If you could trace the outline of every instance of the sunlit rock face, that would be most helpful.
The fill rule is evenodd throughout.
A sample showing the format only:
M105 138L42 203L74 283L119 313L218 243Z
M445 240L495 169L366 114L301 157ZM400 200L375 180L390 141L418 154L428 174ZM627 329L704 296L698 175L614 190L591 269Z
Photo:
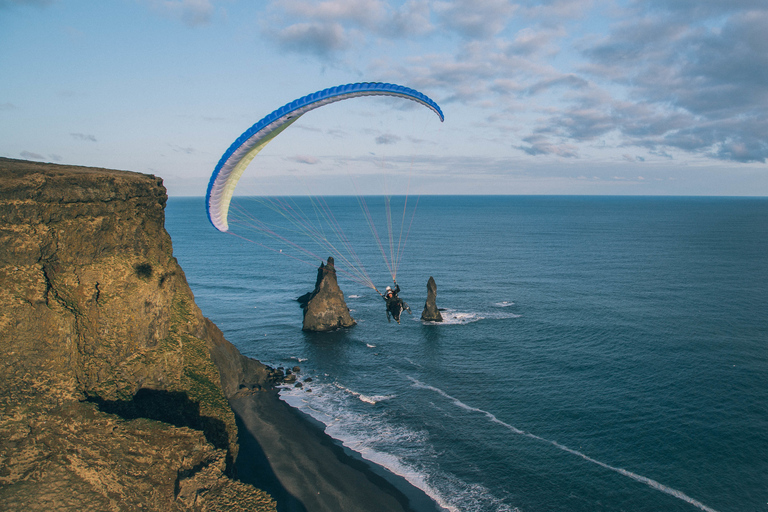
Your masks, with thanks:
M0 158L0 337L4 351L0 363L0 501L2 510L275 510L274 500L260 490L229 478L238 451L236 422L226 396L236 391L243 373L267 375L263 368L249 368L213 324L202 316L172 251L171 240L164 227L165 188L156 176L119 171L36 163ZM234 370L221 371L213 360Z
M304 295L298 299L304 312L303 331L327 331L354 326L356 322L352 317L344 299L344 295L338 286L333 257L329 257L326 264L321 264L319 268L315 288L312 292Z

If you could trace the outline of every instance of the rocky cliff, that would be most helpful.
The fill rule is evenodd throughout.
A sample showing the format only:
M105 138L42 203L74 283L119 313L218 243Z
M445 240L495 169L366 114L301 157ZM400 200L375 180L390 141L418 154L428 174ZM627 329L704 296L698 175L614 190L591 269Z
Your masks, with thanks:
M314 290L297 299L304 311L303 330L310 331L329 331L344 327L350 327L357 324L351 316L342 292L338 286L333 257L328 257L326 265L322 263L318 269L316 284Z
M125 172L34 163L0 158L0 337L4 354L0 361L0 509L9 510L275 510L275 503L267 493L232 478L238 450L236 419L226 399L247 385L249 390L268 384L268 368L242 357L213 324L203 317L172 253L171 241L163 225L166 194L160 178Z

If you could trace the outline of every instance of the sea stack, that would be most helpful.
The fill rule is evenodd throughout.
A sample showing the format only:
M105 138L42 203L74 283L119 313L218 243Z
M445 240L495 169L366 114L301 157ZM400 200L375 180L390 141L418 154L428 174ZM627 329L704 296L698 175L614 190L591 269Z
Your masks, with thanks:
M328 257L326 264L321 263L319 268L315 287L313 291L302 296L297 299L304 311L303 330L320 332L333 330L344 327L352 327L357 323L351 316L342 292L338 286L333 257Z
M441 314L436 305L436 283L431 275L427 284L427 297L424 309L420 318L425 321L442 322L443 320Z

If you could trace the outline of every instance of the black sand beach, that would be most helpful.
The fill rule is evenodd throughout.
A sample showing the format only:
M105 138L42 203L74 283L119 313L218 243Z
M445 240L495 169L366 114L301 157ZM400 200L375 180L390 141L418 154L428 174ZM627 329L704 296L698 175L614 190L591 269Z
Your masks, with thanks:
M319 423L280 400L276 390L241 395L233 398L231 404L238 421L240 451L236 464L239 479L268 491L278 502L280 512L333 512L354 511L387 512L439 512L443 509L422 491L408 483L405 479L364 460L324 433Z

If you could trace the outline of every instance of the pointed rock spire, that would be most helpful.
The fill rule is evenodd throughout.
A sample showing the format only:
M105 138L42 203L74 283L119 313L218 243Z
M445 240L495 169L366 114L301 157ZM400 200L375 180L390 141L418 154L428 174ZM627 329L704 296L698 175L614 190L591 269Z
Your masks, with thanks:
M421 320L427 321L442 322L443 320L442 316L436 305L436 283L431 275L427 284L427 297L424 309L421 316Z
M318 269L316 285L313 291L302 296L297 299L304 311L303 330L308 331L329 331L344 327L350 327L357 324L351 316L348 308L345 302L343 293L338 286L333 257L328 257L326 265L322 263Z

